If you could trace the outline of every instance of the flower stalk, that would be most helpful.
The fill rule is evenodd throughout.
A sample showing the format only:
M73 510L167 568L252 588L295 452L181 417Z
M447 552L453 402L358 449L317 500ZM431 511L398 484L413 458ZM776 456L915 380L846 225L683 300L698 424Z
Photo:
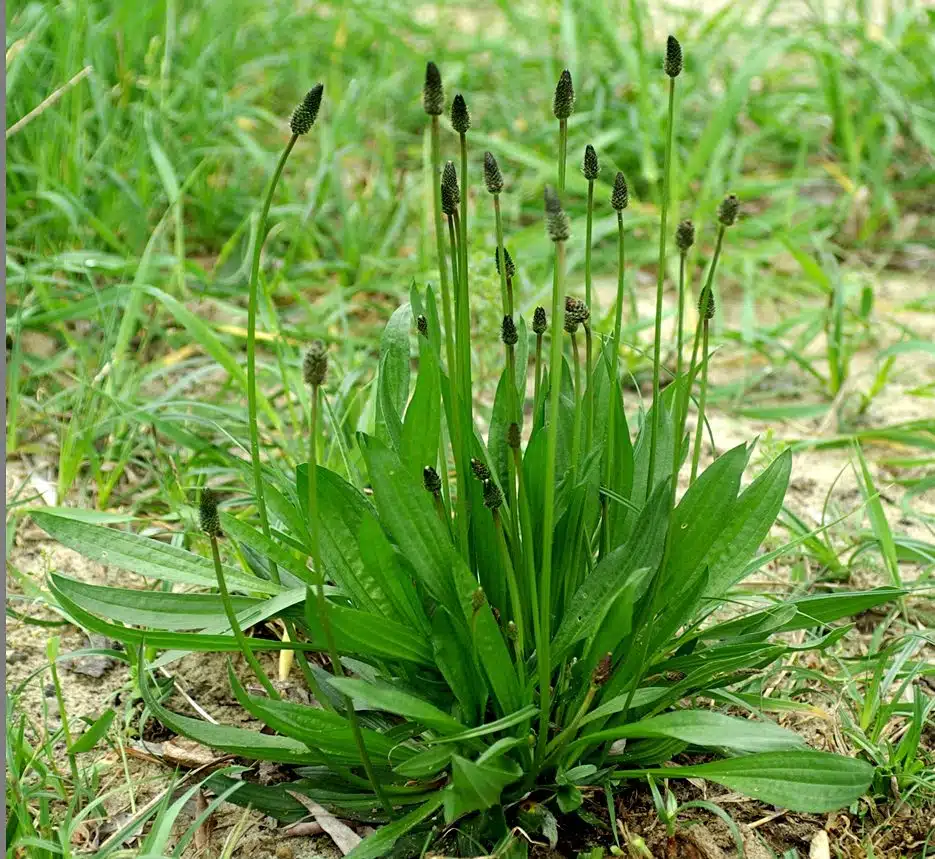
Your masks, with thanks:
M256 325L258 304L259 272L262 250L266 235L266 226L273 196L287 161L299 137L308 133L316 121L323 95L323 85L319 83L310 89L303 100L295 109L290 120L291 136L281 156L267 189L257 228L253 251L248 289L247 364L248 424L250 438L251 463L254 480L254 489L262 531L265 537L270 538L270 531L263 484L262 466L260 458L257 410L256 347ZM277 565L270 560L270 573L274 582L278 584L280 579Z
M669 203L674 117L675 80L682 70L682 57L681 46L671 34L668 38L664 69L669 78L667 135L666 139L661 208L659 249L655 314L653 363L653 393L649 461L645 496L648 500L654 486L660 414L662 407L660 396L661 329L666 258L667 220Z

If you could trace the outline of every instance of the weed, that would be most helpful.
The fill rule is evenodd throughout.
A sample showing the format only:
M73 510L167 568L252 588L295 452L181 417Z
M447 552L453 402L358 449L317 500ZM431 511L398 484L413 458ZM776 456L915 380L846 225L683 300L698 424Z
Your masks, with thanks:
M34 520L52 536L87 555L147 576L220 589L220 596L149 592L143 609L137 591L89 586L52 574L49 591L71 619L138 649L141 692L152 714L177 733L240 756L292 765L300 778L288 787L345 813L387 824L355 849L354 858L383 855L403 838L427 845L441 820L486 849L510 850L522 801L535 798L542 835L554 820L548 804L577 785L612 787L626 779L697 777L790 809L825 812L858 800L874 775L866 762L807 749L800 737L757 714L750 720L685 705L697 697L723 696L791 651L779 633L833 622L855 610L849 595L824 594L705 624L742 576L781 508L792 458L786 450L740 491L752 448L739 444L698 474L697 436L690 488L678 498L686 418L695 371L707 367L707 347L663 389L661 328L676 77L682 69L681 47L670 37L663 66L669 85L653 362L653 402L631 442L617 365L622 339L625 182L619 173L611 201L618 223L618 284L613 333L599 337L593 366L591 307L565 292L572 221L563 201L569 117L576 102L570 74L562 73L552 106L559 121L558 187L544 190L544 216L552 276L551 313L534 315L537 355L532 416L526 416L526 326L513 301L500 200L508 188L494 153L484 153L484 182L495 203L496 251L503 303L500 337L506 351L485 445L480 435L468 368L477 343L497 341L492 332L465 328L471 291L465 255L470 236L459 212L469 190L461 130L462 174L456 202L454 164L443 172L439 116L444 112L443 78L433 62L426 66L422 103L429 120L429 172L442 315L432 287L410 289L410 302L392 314L381 340L371 433L356 434L353 458L362 461L373 494L364 493L351 467L342 476L318 460L325 434L318 410L329 414L325 346L313 345L304 365L309 391L308 458L294 473L243 467L273 517L258 528L209 505L204 511L213 559L54 509L34 513ZM162 650L242 653L252 666L260 649L327 654L332 674L299 659L321 708L247 692L231 668L229 680L239 704L274 733L214 724L175 713L158 700L149 684L142 644ZM231 799L289 820L306 812L282 787L244 784ZM712 285L724 231L736 218L736 200L728 196L720 206L717 245L701 295L698 329L703 338L714 310ZM246 637L238 633L276 617L291 625L285 640ZM221 563L218 531L257 562L240 569ZM895 587L864 595L863 606L883 604L904 592ZM352 453L332 419L332 441L347 467ZM411 389L410 335L415 320L419 372ZM582 378L576 336L583 325L587 358ZM219 792L233 786L230 776L210 780ZM257 410L250 410L251 440L257 438ZM543 368L542 340L549 336L549 361ZM821 647L838 632L805 646ZM676 241L684 257L684 227ZM704 753L685 763L682 752Z

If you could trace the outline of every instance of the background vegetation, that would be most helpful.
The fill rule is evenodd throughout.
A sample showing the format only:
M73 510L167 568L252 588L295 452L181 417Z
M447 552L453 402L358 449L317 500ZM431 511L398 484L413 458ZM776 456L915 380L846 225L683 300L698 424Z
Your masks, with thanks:
M145 533L206 550L195 534L191 492L207 478L247 497L249 483L217 450L248 450L243 368L248 268L260 194L280 152L287 114L312 82L322 80L327 97L312 143L297 148L274 202L264 259L263 435L287 470L303 457L301 352L315 336L329 341L339 383L325 421L333 430L366 422L381 326L410 286L435 280L421 57L441 63L448 92L463 91L471 108L474 175L484 147L496 153L509 183L503 202L508 244L519 269L519 311L528 318L549 292L547 240L541 226L541 186L554 172L551 90L563 66L572 68L582 106L569 125L571 162L592 142L605 164L597 197L606 202L616 168L631 180L630 288L640 298L624 339L650 346L665 103L663 76L653 73L669 28L685 46L670 224L687 215L708 226L725 187L740 196L743 214L719 271L724 311L715 320L715 340L743 359L713 364L712 417L763 432L768 451L789 443L816 474L829 468L833 478L790 499L776 543L802 540L771 586L801 592L906 579L924 590L935 558L932 536L935 450L933 346L935 223L930 193L935 175L935 12L920 3L735 3L685 10L645 2L415 6L392 3L104 2L7 5L7 328L8 580L12 618L60 622L42 609L44 581L16 550L16 531L30 507L66 504L140 518ZM848 639L834 662L790 671L790 692L825 690L849 748L861 748L897 779L903 772L887 745L913 709L912 682L930 699L929 605L919 598L908 617L876 636ZM54 770L54 725L40 741L7 727L24 760L11 762L23 818L50 821L58 799L83 808L97 777ZM475 328L491 330L492 351L474 355L478 400L488 402L500 363L493 222L474 182L472 256ZM610 310L615 219L605 202L594 225L599 319ZM636 348L625 353L637 398L648 381L649 362ZM566 206L580 220L587 183L572 168ZM569 284L583 278L580 229L569 246ZM34 646L34 687L50 681L45 650ZM703 267L714 236L702 229L694 266ZM122 717L103 732L121 749ZM901 787L931 790L931 771Z

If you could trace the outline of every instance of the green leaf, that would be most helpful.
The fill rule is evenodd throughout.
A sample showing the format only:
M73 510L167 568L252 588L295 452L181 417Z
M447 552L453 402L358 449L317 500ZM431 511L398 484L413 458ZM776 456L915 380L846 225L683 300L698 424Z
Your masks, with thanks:
M460 609L460 603L451 571L457 558L447 531L437 515L428 493L412 477L392 451L378 440L362 433L358 435L360 447L367 463L380 519L421 582L434 599L456 614Z
M509 390L510 378L509 368L505 367L500 376L491 413L487 444L493 472L496 476L499 487L505 487L509 478L509 469L512 458L512 451L507 442L507 433L514 416L511 407L513 399Z
M325 572L349 597L355 607L373 614L404 621L404 616L398 614L383 588L382 583L364 563L359 549L359 536L364 522L375 519L373 507L360 492L334 472L318 465L316 469L321 553ZM298 465L296 472L296 486L303 514L307 514L307 464Z
M615 778L641 778L650 775L666 778L703 778L764 802L794 811L808 813L824 813L847 806L861 797L870 785L874 770L870 764L856 759L811 750L770 752L727 759L704 764L616 772Z
M178 632L165 632L158 630L144 630L108 623L85 611L55 587L54 580L50 578L49 588L53 596L77 624L88 630L128 644L139 645L145 644L158 649L174 648L188 652L237 652L241 647L232 635ZM266 639L248 638L247 643L252 650L292 650L315 651L318 647L302 642L287 642ZM295 602L299 599L292 593L283 594L279 599L287 598ZM269 600L264 607L274 602Z
M393 313L384 330L381 340L375 412L375 431L378 438L399 450L401 442L402 418L409 395L410 369L410 330L412 323L411 306L407 303L402 305Z
M169 544L122 531L45 512L32 513L35 522L54 539L90 559L106 565L113 566L147 577L215 588L217 581L212 560L208 559ZM271 582L245 575L242 571L229 566L224 566L225 579L229 587L247 591L274 594L281 591L281 587Z
M109 708L82 733L71 745L69 752L74 755L90 752L105 735L109 729L116 714L114 708Z
M465 726L449 715L433 705L407 692L385 683L370 683L361 679L345 677L328 679L329 684L343 694L370 707L399 715L445 734L457 734L465 731Z
M908 592L902 588L878 588L873 590L811 595L794 600L779 602L772 606L708 628L702 631L700 637L707 640L728 638L766 630L772 634L827 625L832 622L896 600ZM770 623L775 618L778 622Z
M430 342L425 337L419 336L419 370L413 396L407 408L402 428L401 457L409 466L415 480L421 480L425 465L435 465L438 459L441 417L440 390L440 368Z
M228 678L235 695L241 706L257 719L279 733L302 742L311 750L329 757L339 757L352 763L359 761L359 752L350 723L343 715L285 700L276 700L248 695L228 663ZM412 750L383 736L378 732L362 726L360 730L366 747L372 757L374 765L385 768L387 760L394 754L399 758L407 758L413 755Z
M585 745L621 739L648 739L669 738L695 745L713 748L726 748L740 752L762 752L801 747L805 743L800 735L767 721L755 721L728 716L714 711L698 710L677 710L672 712L592 733L570 745L569 749Z
M427 636L431 634L431 626L421 602L417 588L413 585L412 576L401 566L401 559L393 547L375 516L363 517L360 525L357 542L364 568L371 580L379 582L394 610L394 617L420 631Z
M705 556L724 525L738 495L741 478L749 457L749 452L743 443L717 458L696 480L688 489L673 512L672 523L672 543L669 563L659 590L659 599L666 600L673 589L680 589L699 568Z
M431 743L449 743L462 742L505 730L530 719L539 711L537 706L532 705L527 706L505 717L465 731L461 733L444 737L429 741Z
M432 618L432 641L436 665L461 707L464 719L471 725L478 723L486 706L487 692L477 664L466 626L460 623L460 615L454 620L446 608L439 606Z
M297 559L294 554L250 525L223 511L220 511L220 521L223 532L228 536L246 545L267 560L275 562L281 570L289 573L293 578L289 583L293 585L301 583L313 585L314 579L304 560Z
M708 568L708 582L706 596L718 597L735 584L743 574L745 566L767 534L780 510L788 483L791 469L791 452L786 450L740 494L723 528L703 559L699 569Z
M376 859L387 854L398 839L433 815L443 803L445 798L441 790L423 805L395 821L379 828L375 833L364 840L348 854L347 859Z
M310 751L303 743L290 738L264 734L255 730L215 724L177 714L163 707L154 697L148 683L141 679L140 686L143 699L155 718L171 730L206 746L245 758L293 764L321 762L321 755Z
M412 779L425 779L435 775L448 766L453 753L452 749L442 746L428 748L393 768L395 773Z
M630 541L607 555L574 593L552 645L552 665L556 667L575 643L591 636L605 620L612 605L615 606L614 619L614 631L617 642L629 633L633 604L638 598L660 559L666 530L667 484L663 483L656 490L641 514Z
M454 755L451 762L452 772L452 782L446 790L444 799L445 809L445 820L447 824L470 812L487 809L498 803L504 787L518 780L523 773L518 764L501 758L494 762L476 763L460 756Z
M335 644L339 653L372 660L399 660L430 668L435 668L433 652L429 640L412 627L362 611L333 604L328 607ZM306 627L312 643L321 651L327 651L327 639L317 623L312 628ZM317 622L317 612L311 618Z
M477 583L451 542L449 534L434 509L428 493L416 483L396 456L376 439L360 434L359 442L367 463L381 520L421 582L436 601L448 609L455 626L458 640L463 642L465 626L469 619L474 631L473 641L485 673L503 714L512 713L521 706L517 679L503 638L487 603L475 613L471 601Z
M123 623L169 630L203 630L211 624L226 624L226 615L219 595L139 590L94 585L52 573L51 577L56 589L86 610ZM231 600L235 613L241 613L266 601L232 594Z

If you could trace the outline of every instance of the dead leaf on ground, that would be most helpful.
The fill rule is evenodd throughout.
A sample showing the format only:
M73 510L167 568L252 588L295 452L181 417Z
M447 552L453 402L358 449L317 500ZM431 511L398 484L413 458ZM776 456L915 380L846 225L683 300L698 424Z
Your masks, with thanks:
M316 821L302 821L290 825L282 830L282 835L286 837L298 837L319 835L324 832L321 824Z
M811 840L809 850L809 859L830 859L830 845L828 833L824 830L819 830Z
M199 826L195 833L194 839L196 848L200 850L206 850L210 845L211 837L214 827L214 819L213 814L207 816ZM208 804L203 791L197 790L195 798L195 814L196 818L201 816L208 808Z
M213 750L194 741L181 737L175 737L162 744L162 757L165 762L191 769L197 769L203 767L207 767L221 763L226 758L218 756Z
M308 797L300 793L292 791L286 792L301 803L305 808L309 810L321 827L331 838L345 856L361 843L361 837L343 822L334 817L331 813Z

